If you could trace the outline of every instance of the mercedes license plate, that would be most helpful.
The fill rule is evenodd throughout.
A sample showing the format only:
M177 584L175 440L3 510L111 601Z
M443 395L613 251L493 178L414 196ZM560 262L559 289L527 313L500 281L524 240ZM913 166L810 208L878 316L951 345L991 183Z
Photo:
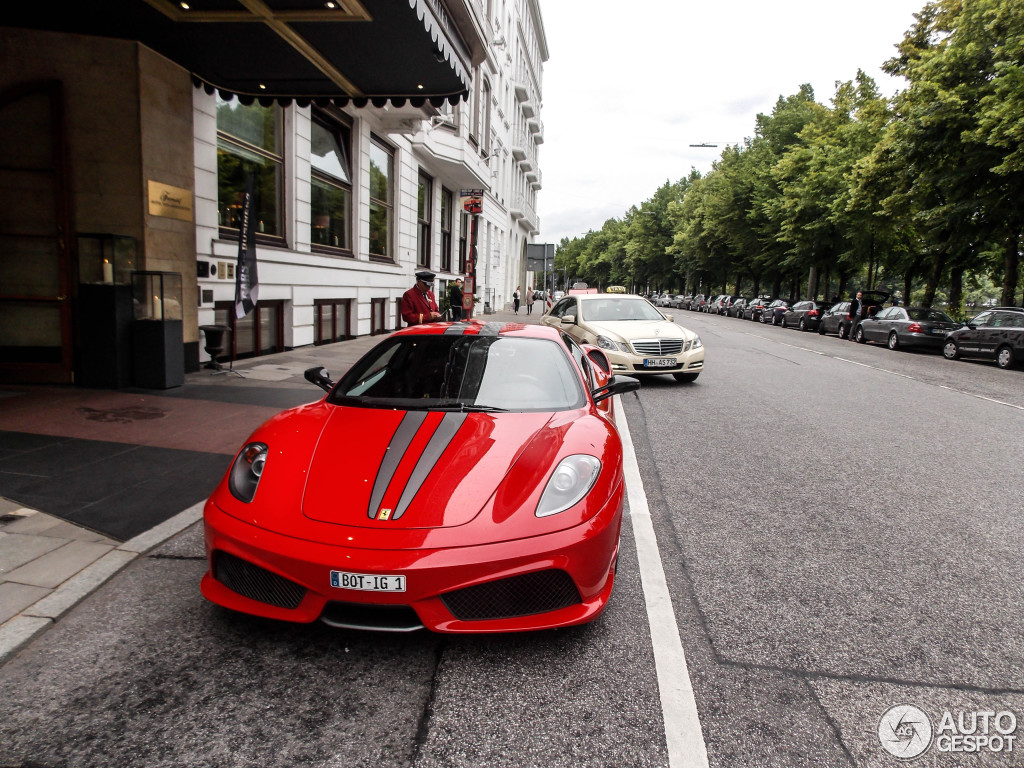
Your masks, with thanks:
M364 574L336 571L331 570L330 575L331 586L337 588L355 590L379 592L406 592L406 577L401 575L382 575Z
M651 358L649 359L644 359L644 367L674 367L677 363L675 358Z

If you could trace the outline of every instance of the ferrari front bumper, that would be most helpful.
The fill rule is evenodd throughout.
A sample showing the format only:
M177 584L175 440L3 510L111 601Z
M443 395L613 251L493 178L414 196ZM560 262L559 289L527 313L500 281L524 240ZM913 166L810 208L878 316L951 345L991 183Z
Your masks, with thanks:
M263 529L228 515L212 501L207 502L204 519L209 569L201 582L202 593L213 602L233 610L286 621L311 622L320 619L335 626L388 631L409 631L424 627L434 631L467 633L523 631L566 626L592 621L603 611L612 591L622 512L621 485L597 514L578 526L540 536L475 546L412 550L358 549L298 539ZM393 577L403 577L404 591L373 591L331 585L341 583L336 574L360 574L359 584L398 583Z

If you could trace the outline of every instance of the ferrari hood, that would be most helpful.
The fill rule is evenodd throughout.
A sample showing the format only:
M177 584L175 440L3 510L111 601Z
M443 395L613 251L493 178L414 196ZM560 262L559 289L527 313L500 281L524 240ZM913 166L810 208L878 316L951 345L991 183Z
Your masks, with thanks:
M518 457L535 438L544 432L550 413L516 413L504 414L408 411L339 407L328 417L309 465L302 503L302 514L311 519L328 523L379 528L436 528L462 525L473 519L488 501Z

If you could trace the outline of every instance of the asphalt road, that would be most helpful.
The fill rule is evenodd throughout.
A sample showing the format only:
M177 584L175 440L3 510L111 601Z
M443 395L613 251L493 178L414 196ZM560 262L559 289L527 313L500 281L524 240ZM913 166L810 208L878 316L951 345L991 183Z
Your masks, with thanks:
M676 319L700 332L707 348L706 372L691 386L661 376L624 401L712 766L905 766L880 749L877 732L882 714L894 704L915 703L937 724L944 710L1013 710L1024 728L1024 518L1021 514L1024 373L915 353L900 353L732 319L681 312ZM222 611L201 599L197 583L205 567L198 527L138 559L0 670L0 766L451 766L668 766L663 720L632 530L626 523L613 603L597 623L572 630L490 638L368 634L260 621ZM934 748L912 765L1005 766L1024 764L1017 753L939 754Z
M682 394L670 381L649 383L626 408L661 546L712 764L735 766L868 766L901 764L879 748L878 721L890 706L910 702L925 711L937 726L946 710L1013 710L1024 726L1024 518L1023 511L1024 375L983 363L950 362L930 353L901 352L722 317L682 312L676 320L699 332L707 348L706 373ZM1023 765L1018 753L940 754L933 748L918 765Z

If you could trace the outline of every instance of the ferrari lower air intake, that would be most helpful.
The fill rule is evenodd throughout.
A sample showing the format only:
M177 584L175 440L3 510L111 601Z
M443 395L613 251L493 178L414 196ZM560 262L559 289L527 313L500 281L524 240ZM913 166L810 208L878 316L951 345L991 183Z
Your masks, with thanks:
M442 596L442 601L455 618L464 621L505 619L543 613L568 607L582 602L579 592L569 574L561 570L546 570L489 582L450 592Z
M239 595L267 604L286 609L295 609L300 605L306 594L306 588L274 573L228 553L217 551L214 555L213 572L214 578Z

